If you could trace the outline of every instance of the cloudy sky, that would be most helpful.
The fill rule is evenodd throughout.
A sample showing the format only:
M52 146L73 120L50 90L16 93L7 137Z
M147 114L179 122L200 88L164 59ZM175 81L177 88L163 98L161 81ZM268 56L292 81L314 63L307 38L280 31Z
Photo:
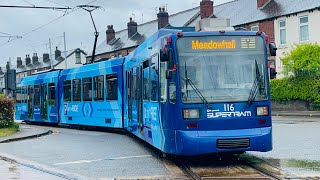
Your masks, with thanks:
M100 6L104 8L93 11L93 15L97 28L100 33L98 44L102 42L105 38L105 32L107 25L113 24L116 31L124 29L130 17L133 17L138 24L156 19L157 10L159 6L166 6L170 15L177 12L199 6L201 0L1 0L0 5L43 6L50 6L63 7L67 6L74 9L69 11L65 16L65 12L54 10L30 9L0 8L0 67L4 67L6 62L11 58L12 64L16 64L16 58L21 56L24 60L26 54L38 53L38 55L49 52L49 37L52 42L52 47L57 46L63 50L63 40L62 36L64 31L66 34L66 39L67 49L81 48L88 52L92 50L94 38L94 30L89 13L81 9L74 8L74 7L92 2L91 5ZM227 2L232 0L214 0L215 5ZM15 36L22 36L22 39L15 39ZM8 43L9 38L4 36L9 36L13 36Z

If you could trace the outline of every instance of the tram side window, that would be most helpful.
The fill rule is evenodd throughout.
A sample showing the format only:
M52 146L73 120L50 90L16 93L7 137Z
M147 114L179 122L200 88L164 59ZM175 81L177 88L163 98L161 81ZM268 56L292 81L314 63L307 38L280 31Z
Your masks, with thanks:
M97 101L103 101L104 99L104 77L103 75L101 76L95 76L94 79L94 100Z
M56 99L55 98L55 91L56 93L55 83L49 83L49 105L54 106L55 104Z
M92 78L90 77L86 78L83 78L83 100L86 101L92 101Z
M143 64L143 100L149 100L150 98L150 75L149 60L146 60Z
M27 103L27 88L28 87L24 86L22 88L22 103Z
M167 100L167 86L166 71L167 63L165 62L161 62L160 67L161 65L160 70L161 70L160 75L160 89L161 97L161 101L164 102Z
M151 81L151 101L158 101L158 85L159 73L158 56L157 54L155 57L154 55L152 59L151 60L151 67L150 71Z
M66 102L70 102L71 100L71 80L65 80L63 84L64 86L64 101Z
M138 99L136 97L137 92L136 89L137 88L136 81L136 77L137 79L136 74L132 74L132 99L134 100Z
M74 79L73 81L72 79L72 83L73 97L73 101L81 101L81 80L79 79Z
M23 103L21 101L23 96L23 92L20 87L16 89L16 103Z
M41 87L41 103L43 106L46 105L47 101L47 84L42 84Z
M117 100L118 98L118 89L117 74L113 74L111 75L107 75L106 78L106 88L107 92L106 97L107 100Z
M39 85L35 85L34 88L34 106L40 106L40 86Z
M30 84L28 87L28 102L30 106L32 106L33 94L33 88Z

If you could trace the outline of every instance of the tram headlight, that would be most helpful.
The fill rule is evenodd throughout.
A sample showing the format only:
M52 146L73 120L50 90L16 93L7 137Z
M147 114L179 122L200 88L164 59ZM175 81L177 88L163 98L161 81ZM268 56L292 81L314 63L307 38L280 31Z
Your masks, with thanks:
M183 111L183 115L184 119L199 119L201 117L201 113L200 109L184 109Z
M259 106L261 107L257 107L256 112L257 112L257 116L268 116L269 115L268 112L269 114L268 107L269 106Z

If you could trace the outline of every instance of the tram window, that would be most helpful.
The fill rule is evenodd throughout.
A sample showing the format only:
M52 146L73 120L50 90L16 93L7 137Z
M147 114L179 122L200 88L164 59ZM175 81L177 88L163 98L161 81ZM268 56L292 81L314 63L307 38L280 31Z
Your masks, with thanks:
M79 79L74 79L73 81L72 79L72 83L73 97L73 101L81 101L81 80Z
M34 106L40 106L40 86L39 85L35 85L34 88Z
M22 103L27 103L27 88L28 87L24 86L22 88Z
M158 101L158 86L159 72L159 68L158 64L159 60L158 59L158 55L156 55L152 57L151 62L150 76L151 78L151 101Z
M28 101L30 104L31 105L33 97L33 88L30 84L28 87Z
M143 100L150 100L150 71L149 64L149 60L148 60L143 63L144 70L143 68Z
M136 96L137 90L136 92L137 84L136 86L137 82L136 84L136 78L137 78L135 74L133 74L132 77L132 99L135 100L136 100Z
M164 102L167 100L167 86L166 71L167 63L165 62L161 62L160 67L160 89L161 101Z
M17 88L16 91L16 98L15 96L16 100L16 103L21 103L23 95L23 90L22 92L21 88Z
M71 100L71 80L65 80L63 84L64 86L64 101L66 102L70 102Z
M47 102L47 84L42 84L41 87L41 100L43 104L46 104Z
M118 89L117 74L113 74L111 75L107 75L106 78L106 88L107 92L106 97L107 100L117 100L118 98Z
M92 101L92 78L90 77L88 78L83 78L83 100L86 101Z
M56 102L55 97L55 92L56 88L55 87L55 83L49 83L49 105L54 106L55 104L55 100Z
M130 72L127 71L126 74L126 80L127 84L126 82L127 88L127 103L129 103L130 95L131 94L130 89L130 82L131 78L130 80L131 76L130 78Z
M103 101L104 99L104 76L95 76L94 79L94 100L97 101Z

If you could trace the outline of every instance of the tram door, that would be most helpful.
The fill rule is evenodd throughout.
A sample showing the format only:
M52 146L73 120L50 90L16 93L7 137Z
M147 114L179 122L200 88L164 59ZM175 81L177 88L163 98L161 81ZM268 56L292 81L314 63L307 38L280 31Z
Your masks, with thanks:
M29 85L28 88L28 117L29 119L33 119L33 86Z
M138 107L137 105L138 113L138 128L140 132L143 130L143 102L142 93L143 93L142 89L142 85L143 75L142 66L141 66L137 68L137 103Z
M47 120L47 114L48 110L47 103L47 84L42 84L41 87L41 109L40 107L41 113L41 117L43 120Z

